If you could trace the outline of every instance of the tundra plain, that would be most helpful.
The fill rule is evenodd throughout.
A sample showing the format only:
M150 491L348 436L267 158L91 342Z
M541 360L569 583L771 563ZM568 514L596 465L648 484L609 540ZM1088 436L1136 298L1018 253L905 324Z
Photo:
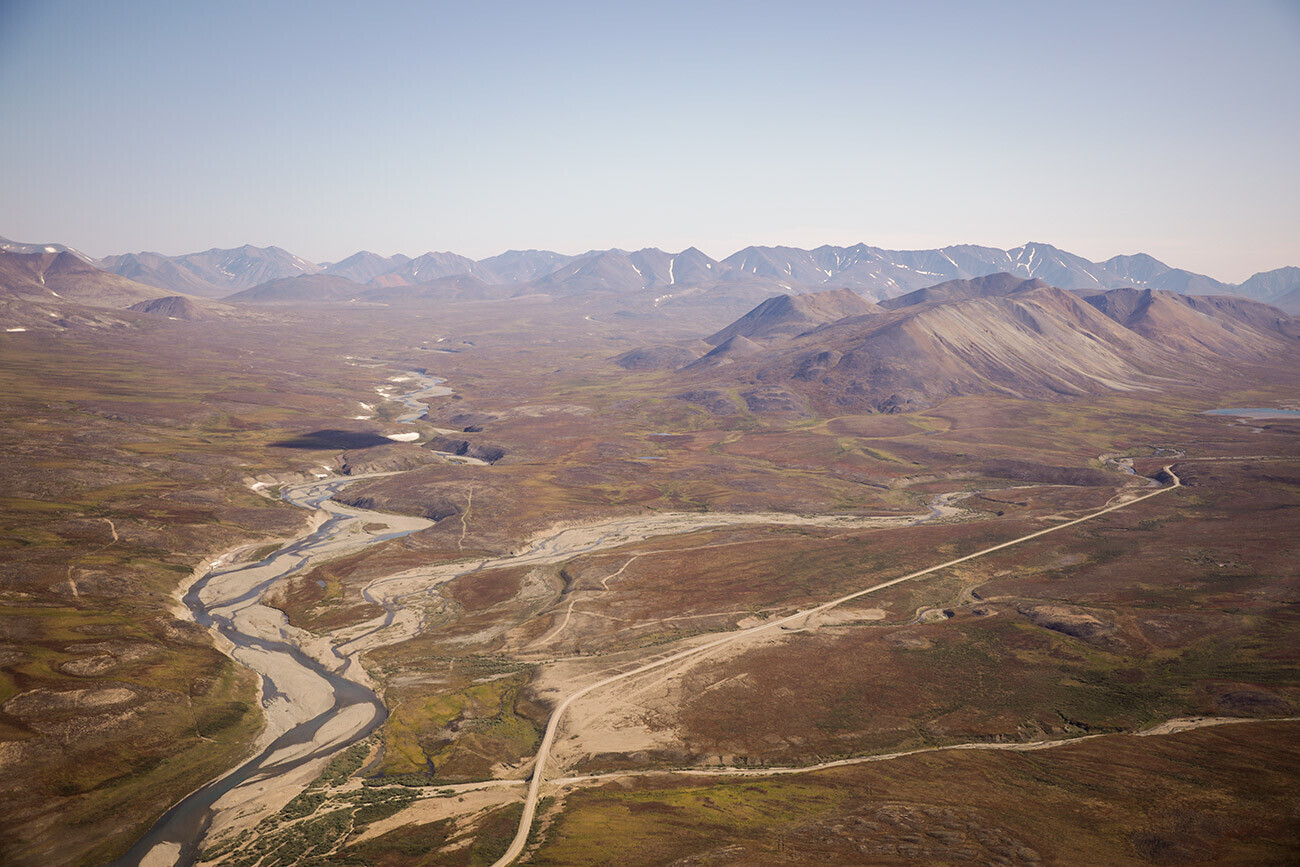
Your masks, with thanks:
M186 322L122 310L96 328L2 335L0 369L5 446L0 618L0 855L8 864L101 863L120 857L177 801L264 746L264 682L223 653L178 600L214 561L256 563L308 530L314 515L278 499L283 488L312 478L386 473L343 486L335 499L359 511L422 517L430 527L309 563L261 596L291 632L356 655L388 714L380 727L218 817L194 856L206 864L492 864L522 838L521 863L892 863L970 860L986 863L1286 863L1300 854L1297 767L1300 421L1203 416L1215 407L1293 407L1300 398L1297 355L1252 358L1134 389L1029 397L970 393L896 414L746 401L716 370L627 369L614 360L645 345L691 345L735 317L661 316L627 322L573 302L515 299L407 308L301 306ZM1060 525L1060 529L797 618L799 611ZM570 703L554 727L545 771L521 831L528 782L554 712L576 692L606 682ZM425 376L442 380L418 418L404 400Z

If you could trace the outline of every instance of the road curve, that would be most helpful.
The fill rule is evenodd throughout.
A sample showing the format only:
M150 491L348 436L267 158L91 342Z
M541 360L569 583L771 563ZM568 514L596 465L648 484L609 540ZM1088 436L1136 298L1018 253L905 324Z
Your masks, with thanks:
M1066 522L853 592L819 605L766 623L733 633L699 646L684 650L628 671L611 676L580 689L559 704L549 719L535 762L517 832L506 852L492 866L505 867L519 857L525 847L531 828L545 775L546 764L562 718L573 702L598 689L621 680L660 668L764 631L772 630L802 618L825 611L862 596L884 589L1060 531L1168 492L1181 486L1181 481L1169 464L1163 470L1172 480L1172 484L1151 492L1104 508L1079 518Z

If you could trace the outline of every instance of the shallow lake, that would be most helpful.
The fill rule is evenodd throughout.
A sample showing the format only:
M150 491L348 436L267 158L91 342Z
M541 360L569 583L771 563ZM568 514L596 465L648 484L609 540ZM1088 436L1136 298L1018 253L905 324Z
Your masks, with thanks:
M1221 416L1232 416L1256 419L1283 418L1300 417L1300 410L1268 408L1224 408L1206 411L1202 414Z

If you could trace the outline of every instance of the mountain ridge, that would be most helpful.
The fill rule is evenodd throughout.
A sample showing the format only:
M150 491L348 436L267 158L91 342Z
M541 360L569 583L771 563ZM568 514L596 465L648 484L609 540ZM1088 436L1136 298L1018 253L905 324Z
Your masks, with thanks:
M125 308L142 301L149 301L175 294L159 288L140 283L98 268L68 250L26 253L0 250L0 294L16 299L47 301L57 299L68 302L113 308Z
M676 371L696 395L728 388L750 402L751 411L774 407L802 413L899 412L924 408L947 398L986 394L1026 398L1080 397L1091 393L1156 391L1168 382L1211 374L1227 362L1249 365L1300 349L1300 321L1267 304L1236 296L1189 296L1162 290L1125 288L1090 294L1066 291L1041 281L1004 273L968 281L951 281L886 302L875 312L847 316L761 343L745 336L747 327L781 304L770 298L708 340L721 340L710 353Z
M735 336L742 336L750 340L772 339L800 334L822 324L856 315L864 315L878 312L883 308L846 288L799 295L777 295L761 303L747 314L716 333L705 338L705 342L717 347Z
M1171 266L1146 253L1122 254L1098 263L1043 242L1030 242L1008 249L962 244L923 250L893 250L860 243L846 247L825 245L811 249L785 246L748 246L718 261L690 246L675 254L651 247L631 252L617 249L592 250L574 256L543 250L512 250L476 261L452 252L430 252L414 258L401 254L385 257L364 250L326 266L310 262L277 247L244 247L167 257L154 253L129 253L91 261L104 269L149 285L209 297L222 297L274 279L317 273L343 277L361 285L373 282L388 286L413 285L466 273L492 285L525 287L562 296L594 291L625 292L659 288L701 286L716 282L770 282L774 291L808 292L831 288L849 288L873 300L884 300L945 281L1008 273L1024 278L1037 278L1062 289L1099 291L1130 286L1192 294L1241 294L1261 300L1282 296L1300 286L1300 268L1290 266L1257 274L1237 285Z
M848 246L824 245L810 249L787 246L748 246L718 261L692 246L675 253L649 247L634 251L592 250L574 256L545 250L512 250L476 261L453 252L430 252L414 258L401 254L383 256L363 250L334 263L313 263L280 247L244 246L171 256L151 252L129 253L94 259L62 244L25 244L0 238L0 251L67 252L110 273L173 293L216 299L277 280L321 273L355 282L359 294L364 286L433 286L442 279L467 274L490 286L510 288L491 295L538 294L566 297L595 292L626 293L664 290L653 298L654 306L689 303L692 291L723 288L724 284L741 287L740 297L758 297L848 288L873 301L884 301L944 282L1006 273L1075 291L1096 292L1125 287L1174 291L1183 294L1233 294L1265 301L1282 299L1295 310L1300 303L1300 267L1290 266L1257 273L1237 285L1168 265L1146 253L1122 254L1098 263L1043 242L1032 241L1007 250L965 243L925 250L892 250L861 243ZM427 299L431 292L414 293Z
M216 248L174 257L148 252L124 254L91 261L99 268L141 283L176 292L210 298L218 298L274 280L318 273L323 268L276 246L262 248L247 244L240 247L227 249Z

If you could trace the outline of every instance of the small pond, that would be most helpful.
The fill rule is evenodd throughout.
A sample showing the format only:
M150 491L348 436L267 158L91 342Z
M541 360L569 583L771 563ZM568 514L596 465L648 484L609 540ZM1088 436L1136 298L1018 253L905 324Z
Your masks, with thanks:
M1300 410L1268 408L1224 408L1206 411L1201 414L1220 416L1227 416L1242 417L1254 419L1300 418Z

